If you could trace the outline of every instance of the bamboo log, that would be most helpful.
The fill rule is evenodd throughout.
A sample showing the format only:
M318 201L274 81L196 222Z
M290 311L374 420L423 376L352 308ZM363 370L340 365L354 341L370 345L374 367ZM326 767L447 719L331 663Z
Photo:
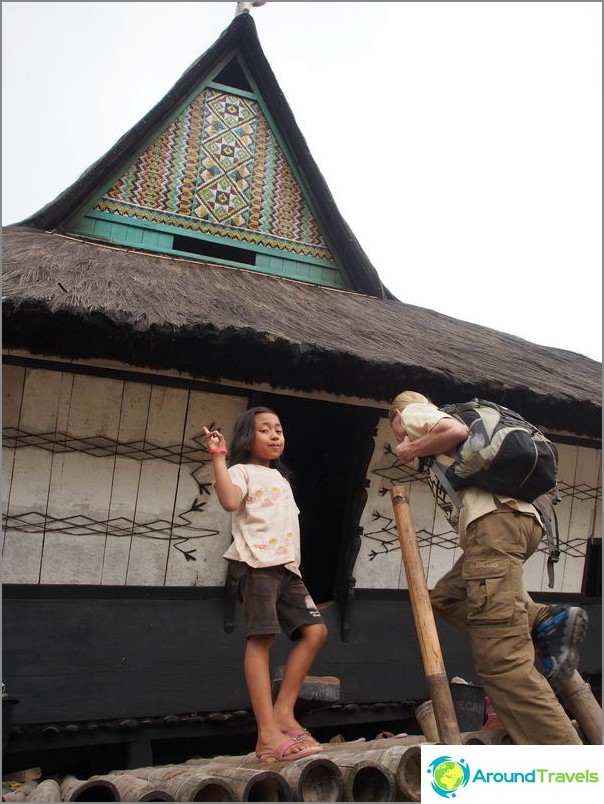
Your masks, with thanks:
M397 791L397 796L405 801L421 801L421 748L417 746L396 746L385 749L369 749L368 758L373 759L386 768L394 775Z
M165 788L173 797L174 801L182 802L203 801L230 802L237 801L237 796L228 782L218 777L196 775L180 774L162 783Z
M337 756L339 752L358 753L359 757L366 757L383 765L393 773L396 781L398 794L403 796L403 800L414 801L419 800L421 781L420 745L430 745L423 736L408 736L404 737L382 738L369 741L352 741L340 743L327 743L322 746L325 753L337 763Z
M173 797L166 789L162 787L162 783L154 784L127 772L122 772L118 774L111 773L105 776L94 776L89 780L106 779L112 782L118 790L121 801L128 802L151 801L174 801Z
M286 779L278 772L272 769L260 769L236 766L232 767L210 764L209 769L211 773L226 781L234 792L236 801L260 801L264 802L279 801L293 801L292 791Z
M408 499L407 490L401 486L392 486L391 491L392 502L413 613L426 678L441 741L445 744L456 745L462 743L448 680L445 669L432 608Z
M27 801L34 802L61 802L61 793L59 785L54 779L47 779L40 782L27 798Z
M156 781L160 782L171 778L182 773L183 765L170 764L161 766L147 766L139 768L125 770L113 771L108 775L111 776L126 774L130 775L145 781Z
M176 801L236 801L236 795L229 782L219 775L215 775L203 768L190 767L184 764L153 767L151 766L119 772L127 775L166 791Z
M72 775L68 775L63 778L60 784L61 797L63 801L95 801L99 802L108 801L120 801L119 792L113 783L107 780L85 781L78 779Z
M397 788L394 775L385 767L368 760L363 759L354 765L346 774L344 778L344 799L351 802L358 802L381 801L388 802L395 801Z
M426 739L424 735L408 735L404 737L377 738L373 740L353 741L347 741L340 743L325 743L321 746L323 751L329 753L340 750L349 750L359 748L367 749L380 748L385 749L391 747L405 745L417 745L426 743Z
M285 779L292 791L294 800L306 802L325 802L340 801L344 790L344 786L341 772L336 763L329 758L315 755L292 761L271 763L271 767Z
M19 786L17 789L8 791L2 795L2 801L25 801L31 793L35 790L38 785L38 780L33 779L18 781ZM3 783L7 781L7 777L3 776Z
M562 684L556 690L564 705L574 716L587 743L593 745L602 745L602 709L595 698L589 684L583 680L579 673L576 669L572 676Z
M302 801L339 801L343 791L343 782L341 773L336 763L329 757L317 754L296 760L270 762L270 769L280 774L289 785L295 800ZM254 752L243 756L222 756L209 759L192 759L187 761L187 765L205 768L213 764L220 766L237 766L243 768L263 769L267 767L267 763L260 761Z
M5 793L2 796L2 801L24 801L28 799L30 794L37 788L38 784L36 781L28 781L21 784L19 788Z
M470 732L462 732L462 742L466 745L478 744L487 745L512 745L513 743L508 733L505 729L486 729Z
M340 770L344 786L344 801L394 801L396 794L396 783L393 773L387 768L374 759L369 759L367 751L356 749L357 750L335 752L331 753L331 757Z
M232 802L238 800L236 794L228 782L223 779L211 776L204 778L183 774L164 783L167 789L173 796L175 801L183 802L202 801Z
M419 705L415 710L415 717L427 741L436 743L439 739L439 733L433 706L432 701L428 700Z
M150 782L160 782L177 801L219 800L224 801L292 801L292 791L285 778L273 768L272 763L270 769L261 769L242 767L235 764L215 763L213 759L207 759L198 764L187 763L176 766L167 766L156 769L137 769L134 774L141 778L141 770ZM209 794L221 796L218 798L209 798ZM203 792L204 798L200 798Z

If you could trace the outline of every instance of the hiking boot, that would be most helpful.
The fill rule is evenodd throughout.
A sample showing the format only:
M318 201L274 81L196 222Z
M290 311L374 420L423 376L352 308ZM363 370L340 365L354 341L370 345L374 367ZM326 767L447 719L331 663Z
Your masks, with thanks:
M546 620L539 623L533 628L533 637L541 663L543 673L553 686L558 686L569 678L578 667L579 655L577 648L584 638L587 630L588 616L583 608L561 604L549 605L550 616Z

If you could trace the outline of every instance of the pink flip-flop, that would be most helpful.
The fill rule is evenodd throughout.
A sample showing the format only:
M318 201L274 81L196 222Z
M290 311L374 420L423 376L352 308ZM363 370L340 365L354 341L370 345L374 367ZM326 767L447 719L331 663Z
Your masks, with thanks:
M294 729L286 732L287 735L298 740L303 741L306 736L313 740L317 741L309 731L305 728Z
M322 751L321 746L312 746L297 752L286 755L286 751L293 746L299 746L301 741L297 738L291 736L278 746L271 752L265 752L257 756L261 762L292 761L303 758Z

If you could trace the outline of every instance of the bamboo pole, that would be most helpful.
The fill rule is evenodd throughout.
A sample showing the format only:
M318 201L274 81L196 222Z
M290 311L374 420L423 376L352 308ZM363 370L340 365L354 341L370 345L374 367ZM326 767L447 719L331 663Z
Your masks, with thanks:
M174 801L174 797L161 784L154 784L146 780L141 779L136 776L125 771L121 773L90 777L90 781L101 779L108 780L115 786L119 793L121 801L126 802L157 801Z
M595 745L602 745L602 709L595 698L589 684L583 680L579 673L576 669L572 676L556 690L566 708L573 714L588 744Z
M421 784L420 751L420 745L430 745L423 736L409 736L405 737L382 738L368 741L351 741L339 743L326 743L322 745L323 752L337 763L338 753L358 754L359 759L366 758L372 761L376 761L387 768L394 774L399 794L406 801L418 801L419 797Z
M426 678L441 741L445 744L460 745L462 742L453 702L443 660L430 599L409 504L407 489L401 486L392 486L391 491L392 502L413 613Z
M59 784L53 779L46 779L39 784L30 794L27 798L27 801L34 802L61 802L61 794Z
M351 801L366 802L373 801L394 801L396 794L396 781L394 775L386 766L379 763L376 759L368 757L368 752L357 748L349 751L332 752L330 756L338 767L342 775L344 786L344 801Z
M318 801L327 802L340 800L343 790L342 775L338 766L331 758L317 754L296 760L265 762L261 762L254 753L241 756L224 756L207 759L191 759L186 762L186 766L208 770L220 775L224 768L237 768L243 770L259 772L268 768L282 778L290 789L295 800L302 801Z
M462 741L464 745L482 744L483 745L512 745L513 743L508 733L505 729L486 729L470 732L462 732Z
M108 780L86 781L78 779L72 775L66 775L60 783L61 796L63 801L121 801L117 788Z
M423 735L408 735L404 737L398 737L378 738L371 740L346 741L338 743L323 743L321 747L323 752L329 753L340 750L348 750L356 748L365 749L369 749L380 748L384 749L396 746L409 746L423 744L427 742L425 736Z

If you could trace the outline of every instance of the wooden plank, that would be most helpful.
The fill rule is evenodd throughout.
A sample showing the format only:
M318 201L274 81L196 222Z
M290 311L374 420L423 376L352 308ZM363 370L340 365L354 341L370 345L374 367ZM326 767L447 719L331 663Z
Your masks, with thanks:
M160 386L153 386L144 438L150 449L150 459L143 462L136 504L135 520L136 524L126 581L128 585L164 585L167 571L171 529L175 508L175 501L179 472L178 461L182 442L190 391Z
M42 560L41 583L100 583L105 545L111 486L115 460L114 452L121 404L123 383L117 380L75 374L64 433L67 437L64 451L55 455L53 460L47 513L53 518L53 524L47 528Z
M144 441L152 388L151 384L124 382L117 439L118 445L114 465L108 514L109 525L102 571L102 583L110 585L125 585L126 581L129 557L132 545L137 498L142 470L145 463L144 456Z
M183 450L187 452L179 471L174 514L174 526L171 533L171 548L169 552L166 585L203 586L223 585L226 573L226 562L221 558L231 540L230 525L231 515L223 510L212 488L213 474L209 457L202 449L206 445L202 427L213 423L221 429L230 443L235 418L247 409L247 401L245 397L203 393L191 391L183 437ZM197 459L191 463L191 457Z
M19 366L3 365L2 370L2 412L3 432L4 436L9 436L18 428L25 376L25 369ZM15 454L15 450L6 446L6 442L3 438L2 463L2 480L3 484L2 503L2 510L3 514L7 513L9 505L13 466Z
M8 517L3 555L3 583L39 583L53 454L52 450L56 435L59 409L62 396L70 394L70 383L66 383L61 373L27 368L24 379L23 392L18 428L23 437L32 437L39 446L22 446L15 450L12 475L11 492L7 513Z

